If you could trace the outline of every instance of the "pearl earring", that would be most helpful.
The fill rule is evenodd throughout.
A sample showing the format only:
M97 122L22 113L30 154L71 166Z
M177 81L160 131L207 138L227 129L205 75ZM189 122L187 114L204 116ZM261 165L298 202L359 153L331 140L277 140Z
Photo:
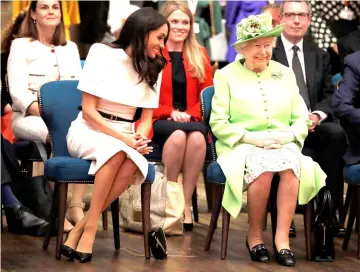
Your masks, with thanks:
M33 23L36 24L36 20L33 20Z

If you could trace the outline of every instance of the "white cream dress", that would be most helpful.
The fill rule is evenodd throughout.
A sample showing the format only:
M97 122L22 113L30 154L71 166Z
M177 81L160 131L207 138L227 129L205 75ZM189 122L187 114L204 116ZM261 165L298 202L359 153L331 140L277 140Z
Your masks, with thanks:
M154 91L145 82L139 83L138 75L132 67L131 60L125 52L121 49L112 48L103 44L94 44L90 49L78 87L80 91L86 92L98 97L97 110L126 119L132 120L138 107L145 108L154 108L158 107L159 97L159 90L161 82L161 73ZM138 184L144 181L148 171L148 162L144 156L120 140L95 129L83 119L81 111L76 119L71 123L67 137L67 142L69 153L74 157L80 158L92 161L89 171L89 175L95 175L98 170L113 156L119 152L123 151L138 167L138 172L135 176L134 184ZM112 127L122 133L134 133L134 127L131 122L115 121L104 118Z

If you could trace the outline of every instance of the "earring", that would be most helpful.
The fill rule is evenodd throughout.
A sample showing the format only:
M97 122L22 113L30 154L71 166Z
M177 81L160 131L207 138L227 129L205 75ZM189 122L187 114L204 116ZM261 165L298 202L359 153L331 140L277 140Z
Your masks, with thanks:
M36 20L34 18L33 23L36 24Z

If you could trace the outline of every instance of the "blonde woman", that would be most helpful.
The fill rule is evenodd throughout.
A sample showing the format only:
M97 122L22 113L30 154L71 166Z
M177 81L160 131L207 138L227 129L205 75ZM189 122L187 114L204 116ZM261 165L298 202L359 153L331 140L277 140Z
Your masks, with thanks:
M181 171L183 175L183 183L185 203L184 230L193 230L191 211L192 196L205 159L206 149L206 137L207 131L201 117L199 96L202 89L213 84L211 67L208 55L205 48L201 47L196 40L193 28L194 20L191 12L186 2L168 1L163 6L160 13L166 17L170 25L170 31L169 38L163 53L168 62L163 71L163 78L161 86L159 108L154 111L154 136L153 141L163 146L162 161L167 166L168 180L176 182Z

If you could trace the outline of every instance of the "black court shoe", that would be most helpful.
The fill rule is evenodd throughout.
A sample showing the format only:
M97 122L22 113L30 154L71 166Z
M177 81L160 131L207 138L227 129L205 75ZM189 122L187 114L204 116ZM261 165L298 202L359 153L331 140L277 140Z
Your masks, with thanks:
M264 244L259 244L255 246L250 250L249 245L247 239L246 241L246 246L249 252L250 258L251 256L252 261L266 263L268 263L270 259L269 253Z
M75 259L79 260L81 262L79 263L83 263L90 262L92 258L92 256L94 254L90 253L85 253L77 251L75 251L74 255Z
M284 266L294 266L296 262L295 256L291 250L289 249L282 249L279 251L278 252L275 246L274 249L277 263Z
M70 259L71 260L73 260L75 257L75 250L72 248L68 246L64 245L62 245L60 249L60 254ZM72 230L68 232L66 238L65 242L66 242Z

